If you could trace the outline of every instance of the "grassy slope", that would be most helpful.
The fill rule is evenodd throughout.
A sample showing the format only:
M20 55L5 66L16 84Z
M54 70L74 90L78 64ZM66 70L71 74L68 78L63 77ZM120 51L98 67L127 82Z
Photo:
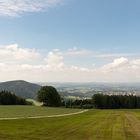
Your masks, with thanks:
M90 110L90 111L82 114L71 116L56 118L33 119L14 120L10 120L0 121L0 140L33 140L31 139L38 140L91 140L140 140L140 110Z

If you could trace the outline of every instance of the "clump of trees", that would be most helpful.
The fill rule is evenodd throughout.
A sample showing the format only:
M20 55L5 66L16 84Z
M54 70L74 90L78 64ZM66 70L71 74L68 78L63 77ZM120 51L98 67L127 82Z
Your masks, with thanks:
M17 95L10 93L12 92L6 91L1 91L0 94L0 105L26 105L27 104L26 100L20 97L16 96Z
M62 104L64 106L67 108L79 108L88 109L93 108L93 103L92 99L74 99L76 100L68 99L63 99Z
M92 99L73 99L61 98L59 94L55 88L51 86L43 86L38 92L37 97L38 101L43 102L43 105L46 106L56 107L63 106L69 108L82 108L87 109L85 108L91 109L89 108L107 109L119 109L124 108L129 109L140 108L140 98L139 96L129 95L107 95L98 93L93 95ZM7 99L8 101L8 98Z
M61 105L61 98L59 94L55 88L51 86L43 86L38 92L37 97L38 101L43 102L44 105L46 106L57 107Z
M104 109L116 109L125 108L127 109L140 108L140 98L139 96L129 95L108 95L100 94L96 94L92 97L94 104L95 108Z

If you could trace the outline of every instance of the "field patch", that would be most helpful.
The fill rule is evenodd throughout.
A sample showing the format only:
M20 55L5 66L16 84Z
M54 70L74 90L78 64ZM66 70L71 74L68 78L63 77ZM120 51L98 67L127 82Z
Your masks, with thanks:
M135 110L116 110L100 110L92 109L84 113L75 115L60 117L47 118L29 119L7 120L0 120L0 140L33 140L79 140L133 140L139 140L140 138L140 111L139 109ZM65 114L66 110L71 112L72 110L76 111L80 111L78 110L72 109L64 110L60 108L54 108L55 109L53 111L57 110L59 113L61 112ZM42 109L41 107L37 109ZM51 110L52 108L48 108Z
M39 118L39 117L41 118L46 116L51 117L51 116L53 117L61 115L63 116L64 115L71 114L75 114L75 113L83 111L84 110L79 109L75 109L59 108L46 107L32 106L0 106L0 120L5 119L9 119L7 118L11 119L30 118Z

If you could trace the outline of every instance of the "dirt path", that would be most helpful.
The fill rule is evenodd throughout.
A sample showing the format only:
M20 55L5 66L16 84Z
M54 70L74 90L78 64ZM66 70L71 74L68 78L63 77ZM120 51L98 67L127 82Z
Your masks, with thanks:
M48 118L59 117L68 116L80 114L88 111L88 109L84 110L78 112L65 114L55 115L41 116L25 117L18 117L4 118L0 118L0 120L11 120L24 119L30 119L43 118Z

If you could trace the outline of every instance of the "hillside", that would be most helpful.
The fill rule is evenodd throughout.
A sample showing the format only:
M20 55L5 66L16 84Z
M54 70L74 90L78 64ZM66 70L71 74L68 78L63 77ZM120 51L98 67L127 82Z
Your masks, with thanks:
M0 91L4 90L9 91L14 93L18 96L25 98L35 98L37 92L40 88L42 86L40 86L36 84L31 83L21 80L15 80L17 81L12 81L4 82L0 83Z

